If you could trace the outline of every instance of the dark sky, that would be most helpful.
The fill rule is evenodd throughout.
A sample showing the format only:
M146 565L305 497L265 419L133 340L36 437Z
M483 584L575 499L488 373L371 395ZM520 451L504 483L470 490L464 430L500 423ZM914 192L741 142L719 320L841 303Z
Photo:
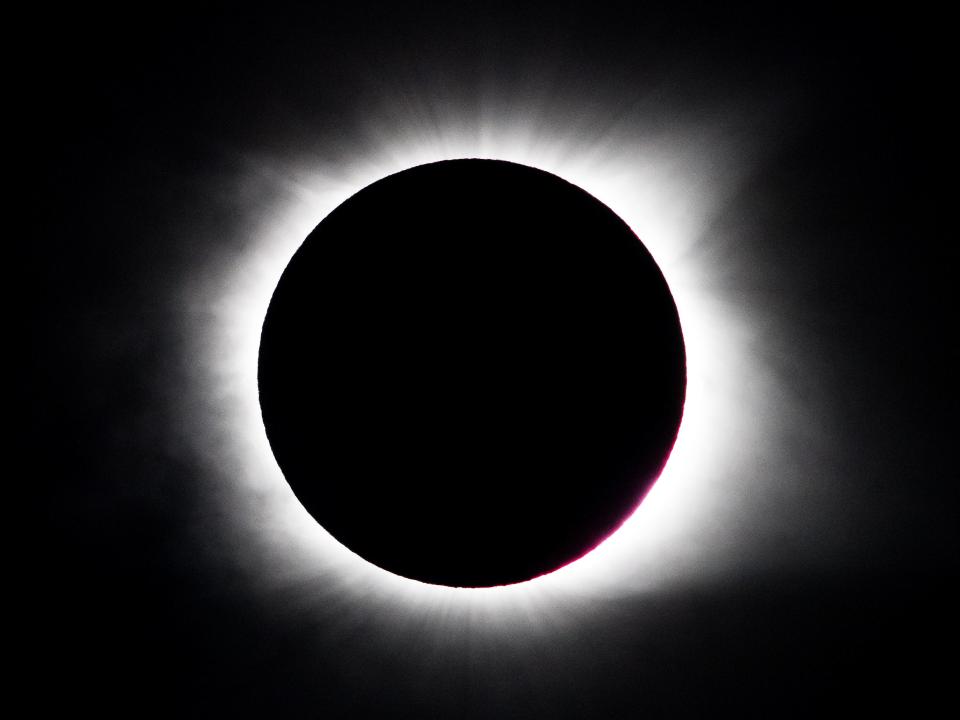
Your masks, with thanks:
M32 47L19 72L27 130L28 184L40 201L30 213L26 270L12 268L28 327L25 441L31 464L17 474L39 490L41 523L28 537L29 642L24 659L38 712L81 710L107 716L599 718L829 715L899 706L927 716L954 679L946 663L957 641L956 332L956 251L942 203L949 147L943 18L900 9L864 13L811 6L746 8L572 2L535 6L354 2L333 8L322 3L237 10L229 5L35 14L18 30ZM385 586L351 587L352 568L329 560L317 572L271 514L272 488L254 484L234 403L211 378L231 364L204 345L231 311L215 300L243 295L245 273L302 188L350 187L357 170L428 138L469 123L495 133L503 126L531 147L552 137L569 157L600 158L590 172L615 186L649 155L680 171L649 176L675 185L674 196L712 198L673 214L697 227L696 242L678 256L697 270L691 292L738 319L710 376L725 387L703 447L721 447L727 463L698 470L711 501L689 497L697 523L676 528L653 582L649 562L620 561L602 587L551 594L524 613L417 603Z

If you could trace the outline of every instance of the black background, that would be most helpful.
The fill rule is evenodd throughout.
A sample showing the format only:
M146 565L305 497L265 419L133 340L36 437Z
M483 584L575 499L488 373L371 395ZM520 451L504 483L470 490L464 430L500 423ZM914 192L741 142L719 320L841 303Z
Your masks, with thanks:
M955 249L944 200L951 145L942 18L905 7L864 11L811 6L750 8L562 3L513 9L506 4L383 7L359 2L242 9L224 6L35 13L19 20L18 108L27 128L8 138L30 161L24 178L37 202L11 212L28 216L27 265L10 267L18 293L13 312L28 330L27 383L14 379L16 397L25 396L25 467L12 474L40 498L27 536L28 640L23 658L37 712L80 708L125 717L157 714L298 717L698 717L731 714L762 717L900 708L922 716L948 695L956 639L956 390ZM233 244L230 214L210 198L238 194L224 179L246 151L292 153L308 137L336 169L374 111L369 97L390 83L461 108L481 83L520 83L603 106L650 92L681 99L677 122L698 118L717 96L776 100L789 87L788 138L728 205L764 231L745 234L733 249L744 270L727 282L775 308L788 330L778 346L792 391L803 396L812 377L824 381L831 435L815 447L796 450L800 483L829 463L833 530L805 539L844 563L818 562L760 535L753 550L763 569L650 596L598 599L553 637L462 650L434 662L422 658L415 628L398 634L388 612L365 617L347 630L335 623L336 608L306 613L287 595L255 592L256 583L216 548L220 507L202 492L205 463L167 438L192 412L182 376L188 344L176 296L190 270L218 255L201 237Z

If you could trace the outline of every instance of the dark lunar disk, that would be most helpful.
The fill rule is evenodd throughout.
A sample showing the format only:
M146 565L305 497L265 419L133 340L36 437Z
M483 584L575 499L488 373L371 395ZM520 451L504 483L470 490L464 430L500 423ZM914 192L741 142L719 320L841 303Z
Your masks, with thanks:
M633 232L607 207L582 190L546 172L502 161L456 160L420 166L382 179L349 198L318 225L294 256L278 284L264 324L259 361L260 400L267 434L277 461L297 497L322 526L356 554L393 573L433 584L476 587L516 583L547 573L582 556L609 535L632 513L663 467L679 429L685 392L685 353L676 307L658 267Z

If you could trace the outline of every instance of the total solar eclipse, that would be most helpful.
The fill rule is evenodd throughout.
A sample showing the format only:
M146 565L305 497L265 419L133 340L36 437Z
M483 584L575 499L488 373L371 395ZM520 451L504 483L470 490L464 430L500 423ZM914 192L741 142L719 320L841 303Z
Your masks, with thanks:
M467 159L421 165L374 182L337 207L311 232L285 269L270 302L261 336L258 375L262 419L276 460L297 498L322 527L357 555L394 574L433 584L463 587L488 587L522 582L550 572L588 553L630 516L663 468L678 433L685 393L685 350L676 306L658 266L631 229L605 205L581 189L550 173L509 162Z

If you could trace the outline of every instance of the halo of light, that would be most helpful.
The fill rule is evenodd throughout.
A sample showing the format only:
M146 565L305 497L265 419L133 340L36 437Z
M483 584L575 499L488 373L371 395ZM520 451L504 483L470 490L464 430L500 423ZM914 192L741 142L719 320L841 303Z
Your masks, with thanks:
M204 269L205 282L193 299L200 305L190 341L197 357L195 392L209 426L202 441L217 458L222 486L215 491L231 509L222 531L240 537L253 554L244 561L253 585L308 584L323 580L321 593L372 603L387 603L397 612L429 611L444 618L485 618L487 625L552 613L566 601L587 595L650 590L723 570L725 540L731 526L722 497L739 489L717 485L718 469L734 468L743 458L743 447L764 439L757 378L764 375L748 348L755 321L709 292L711 268L698 251L711 216L750 168L737 157L739 138L704 132L636 143L636 134L609 133L591 145L542 128L533 138L529 126L501 123L468 130L454 123L425 132L419 128L368 143L353 165L334 169L306 161L277 168L267 159L252 160L250 174L264 178L279 191L262 209L241 251ZM393 575L354 555L319 526L295 498L273 458L262 423L257 392L257 361L261 326L274 289L290 258L320 220L351 195L382 177L421 164L455 158L488 158L515 162L548 171L580 187L607 205L633 229L657 262L674 296L686 342L688 379L684 416L675 445L662 475L630 518L592 552L553 573L516 585L495 588L461 589L428 585Z

